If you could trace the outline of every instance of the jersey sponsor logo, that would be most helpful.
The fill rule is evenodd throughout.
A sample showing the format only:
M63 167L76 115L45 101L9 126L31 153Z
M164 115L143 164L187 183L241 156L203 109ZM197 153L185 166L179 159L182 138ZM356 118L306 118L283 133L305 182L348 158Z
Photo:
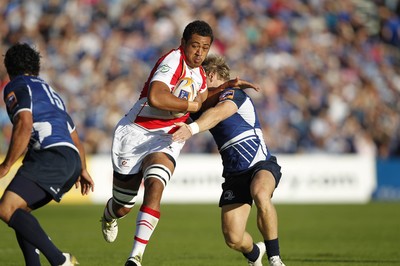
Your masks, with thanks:
M232 190L227 190L229 191L225 191L224 194L224 198L225 200L229 200L229 201L235 198L234 194Z
M6 98L6 107L7 105L8 110L12 110L17 104L17 98L14 92L12 92L8 94Z
M181 90L179 93L178 98L185 99L185 100L189 100L189 95L191 94L187 91Z
M221 94L219 98L219 101L225 101L223 100L233 99L234 97L234 90L229 90L227 91L226 91L222 93Z
M118 159L119 161L119 166L122 168L126 168L130 167L130 159L128 158L119 157Z
M165 73L169 71L171 68L171 67L165 64L166 65L161 65L159 68L161 73Z
M54 194L58 194L60 192L60 188L53 188L51 185L50 189Z

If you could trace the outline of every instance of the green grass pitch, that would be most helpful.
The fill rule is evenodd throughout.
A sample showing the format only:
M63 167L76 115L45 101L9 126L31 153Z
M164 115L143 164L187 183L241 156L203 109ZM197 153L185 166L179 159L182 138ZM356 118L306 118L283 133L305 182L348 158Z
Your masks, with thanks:
M283 259L287 266L316 266L331 265L339 266L400 265L400 203L373 203L364 205L298 205L276 204L279 217L279 225L281 252ZM162 206L160 222L147 248L143 262L143 266L234 266L247 265L243 256L225 246L220 228L220 209L215 205L167 205ZM119 222L120 231L116 242L109 244L102 239L99 222L103 207L99 205L80 205L52 204L35 212L35 215L54 242L63 250L75 254L82 266L123 266L131 249L136 215L138 206L126 217ZM1 222L0 229L0 266L20 266L25 264L15 238L13 230ZM252 233L256 242L261 240L255 225L255 211L254 207L248 225L248 231ZM42 265L48 265L44 258ZM263 265L268 265L266 258Z

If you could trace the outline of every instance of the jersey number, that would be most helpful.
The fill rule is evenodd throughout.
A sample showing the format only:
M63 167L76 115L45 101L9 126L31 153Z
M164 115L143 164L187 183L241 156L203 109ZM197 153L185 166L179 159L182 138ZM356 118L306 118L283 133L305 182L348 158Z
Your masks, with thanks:
M46 84L42 84L42 86L50 100L53 105L56 105L59 109L64 110L65 110L64 104L63 103L61 99L57 94L51 87Z

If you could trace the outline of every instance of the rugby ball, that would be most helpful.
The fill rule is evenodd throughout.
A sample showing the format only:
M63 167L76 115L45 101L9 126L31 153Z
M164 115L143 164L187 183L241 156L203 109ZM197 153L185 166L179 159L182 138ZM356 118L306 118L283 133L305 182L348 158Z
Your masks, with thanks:
M192 101L196 98L198 90L198 85L194 80L189 77L186 77L179 80L174 88L173 87L172 94L175 96L179 98L184 99L188 101ZM171 112L171 114L175 117L180 117L186 114L186 112Z

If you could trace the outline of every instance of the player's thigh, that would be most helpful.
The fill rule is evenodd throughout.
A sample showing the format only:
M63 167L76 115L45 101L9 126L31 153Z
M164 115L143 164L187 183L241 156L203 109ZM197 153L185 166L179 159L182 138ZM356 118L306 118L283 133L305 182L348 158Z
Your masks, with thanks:
M153 165L155 165L159 164L164 166L168 168L171 173L173 173L175 168L175 161L173 157L163 152L154 152L149 154L145 157L143 161L142 166L143 171L146 171L147 168Z
M224 235L227 240L238 241L234 239L242 239L245 232L246 228L247 221L251 210L251 205L247 204L239 203L224 205L221 208L221 222L222 230Z
M8 222L12 215L16 209L23 209L29 211L39 208L45 205L50 202L53 198L42 188L30 179L27 179L17 175L13 179L10 184L9 184L0 201L0 213L2 220Z
M276 182L274 177L270 171L266 170L259 170L255 175L252 180L250 187L251 194L254 200L257 200L257 198L271 198L274 191Z

